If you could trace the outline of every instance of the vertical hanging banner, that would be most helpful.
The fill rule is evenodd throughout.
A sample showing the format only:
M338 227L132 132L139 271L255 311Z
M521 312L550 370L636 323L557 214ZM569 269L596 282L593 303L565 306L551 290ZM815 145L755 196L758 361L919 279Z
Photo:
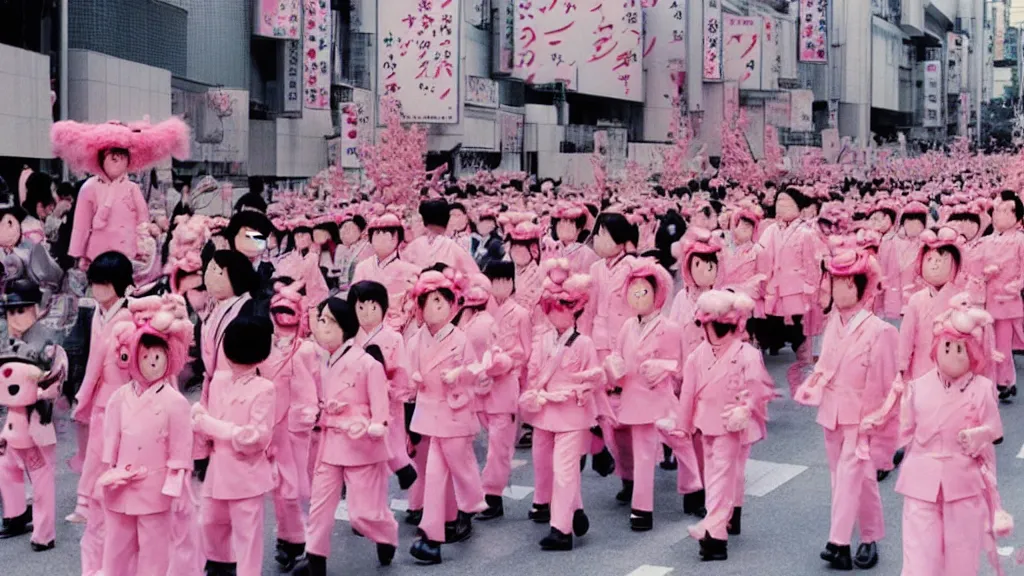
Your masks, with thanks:
M518 154L522 153L523 146L524 116L503 111L498 111L497 115L499 123L501 142L501 152L504 154Z
M368 144L372 143L375 125L373 121L374 109L373 93L367 90L353 89L353 101L341 105L341 152L340 163L343 168L360 168L359 147Z
M829 7L828 0L800 0L799 19L799 61L807 63L828 63L828 17Z
M763 17L762 42L761 90L778 90L778 81L782 68L782 54L780 48L781 37L780 20L772 17Z
M963 59L963 40L961 36L952 32L948 32L946 36L946 51L947 55L946 76L946 85L948 94L959 94L961 91Z
M589 31L585 31L585 15L592 6L584 0L514 0L515 11L514 36L515 55L513 75L529 84L564 83L567 89L576 90L578 82L578 65L589 56L590 40Z
M643 64L645 71L645 108L644 139L648 141L671 141L672 124L670 120L674 104L685 108L686 64L687 0L647 0L643 7L644 21L644 39Z
M302 79L303 65L302 44L301 40L281 42L279 48L279 73L281 92L281 111L288 113L297 113L302 111Z
M256 0L253 4L255 12L253 21L254 27L254 35L276 39L297 40L301 38L301 11L300 0Z
M499 76L512 75L514 64L515 6L515 0L491 0L494 7L492 17L492 75Z
M941 61L933 60L923 62L924 70L924 85L923 89L924 101L923 109L924 113L922 125L926 127L939 127L943 125L942 112L942 104L941 100L943 93L941 89L942 69Z
M762 54L763 40L761 35L763 31L763 24L760 16L735 16L729 15L724 17L724 80L737 82L740 89L761 90Z
M400 104L403 121L425 123L458 123L460 111L459 90L460 31L459 0L388 0L378 4L377 79L378 95L395 97Z
M723 80L722 54L722 17L721 0L703 0L703 63L703 75L705 80Z
M577 90L581 93L637 102L644 101L643 86L642 57L643 45L641 0L596 0L590 9L580 15L577 25L582 27L574 33L586 39L587 47L578 67L579 72Z
M325 110L330 108L330 46L331 32L330 5L328 0L305 0L304 61L304 106L309 109L318 109Z
M469 0L469 4L466 5L466 23L472 26L481 27L491 19L491 11L490 0Z

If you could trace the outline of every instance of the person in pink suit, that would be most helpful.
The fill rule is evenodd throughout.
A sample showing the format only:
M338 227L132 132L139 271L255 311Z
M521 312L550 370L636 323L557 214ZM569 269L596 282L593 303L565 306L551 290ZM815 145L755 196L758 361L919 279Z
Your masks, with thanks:
M854 565L865 570L878 562L877 542L884 537L884 522L876 472L890 463L894 447L895 428L889 427L863 432L860 427L864 418L882 406L897 374L898 330L872 313L876 296L881 288L881 269L872 255L862 249L840 248L827 264L827 278L833 311L826 326L821 355L810 377L797 389L794 399L801 404L818 407L817 421L824 429L826 449L832 481L831 524L828 542L820 557L836 569L850 570ZM851 541L855 524L859 525L861 542L854 559L851 555Z
M518 420L518 399L532 345L532 326L529 312L512 298L516 289L515 266L510 262L490 262L483 271L491 282L490 299L495 326L494 346L485 355L489 355L478 398L481 423L486 430L488 440L486 461L482 473L482 483L488 508L477 517L481 520L490 520L504 515L502 494L511 476Z
M107 405L114 392L122 387L129 379L128 370L117 360L114 330L118 323L132 319L127 307L126 291L133 283L131 261L118 251L99 254L90 264L87 274L92 294L98 305L92 320L89 356L82 384L76 395L76 406L71 418L88 425L89 435L81 476L78 485L76 510L66 518L71 523L87 523L81 541L82 573L89 576L100 573L102 563L105 517L102 500L96 489L96 481L104 471L102 459L104 444L104 424Z
M545 254L545 258L567 258L570 262L574 273L588 273L591 265L600 259L593 249L578 241L581 233L586 229L588 214L586 207L579 203L564 202L556 205L550 214L552 231L551 237L554 241Z
M911 201L903 209L900 216L900 230L892 239L894 256L890 261L890 266L885 271L887 286L884 298L885 318L898 318L902 317L912 295L923 287L916 266L921 246L921 234L925 231L928 217L928 207L921 202Z
M616 339L616 349L604 359L610 396L619 396L619 405L614 417L620 426L625 427L630 438L633 457L630 527L634 531L647 531L653 528L654 473L660 441L654 423L667 415L674 402L675 379L682 366L681 330L677 324L660 313L671 292L673 283L670 274L653 259L627 256L624 262L629 269L619 296L626 301L633 313L623 324Z
M961 235L962 239L961 251L963 256L963 268L960 272L965 290L972 294L972 300L975 304L984 305L986 293L984 268L985 262L982 250L982 216L984 212L980 204L973 202L953 207L953 212L948 216L947 224Z
M424 481L425 503L419 527L421 536L413 543L409 553L418 561L429 564L441 563L441 543L461 542L472 534L471 515L487 508L473 446L473 439L479 430L474 397L479 373L468 366L473 362L465 333L452 323L466 282L455 268L439 266L421 273L410 295L416 304L417 315L423 326L408 342L411 377L418 387L416 403L410 430L429 439Z
M146 121L126 125L117 121L94 125L65 121L55 123L50 133L54 154L65 160L74 172L93 174L78 193L68 255L79 260L79 266L84 270L92 260L104 252L116 251L131 257L136 256L137 246L136 232L140 224L148 224L150 219L147 204L138 186L127 178L128 173L140 173L173 156L181 160L187 159L190 148L189 128L180 118L174 117L153 126Z
M398 248L405 242L404 228L401 221L396 215L388 213L372 219L368 225L370 243L375 255L361 261L356 265L352 282L371 281L380 283L387 289L388 303L385 321L390 328L402 335L410 323L410 315L406 305L406 295L414 284L421 268L402 258Z
M244 254L230 250L217 250L206 264L203 271L204 283L210 296L216 302L208 317L204 320L200 335L200 349L205 371L201 401L205 404L208 398L210 384L218 369L227 369L227 365L223 362L223 352L222 347L225 329L247 306L251 300L251 292L255 286L256 278L249 261Z
M309 339L309 316L303 283L287 278L280 278L275 281L275 293L270 302L270 315L275 329L270 355L261 367L261 374L275 383L276 394L273 436L271 448L278 479L273 496L277 535L275 559L283 571L289 571L305 551L305 527L300 502L309 498L308 457L311 431L316 421L318 411L317 378L319 374L320 355L317 346Z
M883 273L883 291L876 297L875 314L887 320L897 320L901 317L899 307L888 301L891 293L900 296L898 288L899 250L902 246L897 240L899 231L895 229L898 205L888 199L881 199L870 210L868 217L868 224L872 230L876 231L879 235L876 257Z
M413 400L415 392L409 379L408 356L403 336L384 321L390 306L388 290L382 284L371 281L360 281L350 288L347 300L356 313L360 326L355 342L366 350L369 346L376 346L381 352L386 373L389 383L389 411L388 443L391 454L387 467L397 476L401 490L408 490L416 481L419 475L418 470L413 464L408 451L408 439L405 421L406 404Z
M707 339L688 357L682 370L683 382L677 407L672 417L660 420L656 423L671 438L683 443L700 431L707 510L705 518L689 528L690 536L699 541L701 561L727 560L727 535L740 535L744 470L751 445L765 437L766 406L774 392L774 383L765 368L760 352L745 341L742 335L746 321L754 311L754 302L746 294L715 290L704 292L698 299L696 315Z
M752 315L753 325L749 328L756 328L756 321L764 318L763 288L766 277L763 268L764 262L762 246L755 242L755 235L763 216L759 207L748 202L743 202L730 214L730 226L732 246L722 253L723 260L720 271L720 277L716 279L718 285L748 295L755 304L755 309ZM759 330L751 330L752 335Z
M354 277L356 268L364 261L373 256L375 252L375 248L364 234L368 224L364 217L352 211L345 211L340 222L339 221L341 245L336 248L333 265L338 274L338 285L339 293L346 294L350 285L356 281Z
M264 497L274 489L275 482L272 463L268 455L273 436L276 391L274 383L259 375L259 368L269 355L272 344L273 326L268 318L246 314L236 317L223 330L221 349L223 361L210 384L208 402L192 405L193 432L211 443L209 463L201 491L200 527L207 574L235 574L242 576L258 576L262 573L263 553Z
M355 311L346 301L332 297L321 303L314 333L318 343L330 354L322 370L323 403L320 421L324 430L317 467L313 480L312 499L307 534L307 554L294 573L312 576L326 576L336 509L345 484L349 516L353 530L375 543L379 562L384 566L391 564L398 542L398 525L389 507L388 486L390 452L387 438L389 421L388 382L380 349L371 344L366 351L356 341L359 325Z
M594 249L601 259L591 265L589 275L592 280L588 303L578 323L579 330L591 337L600 357L604 358L618 348L617 339L626 320L635 315L623 295L622 290L631 268L625 260L628 256L635 255L639 239L638 229L622 213L605 212L598 217L594 229ZM602 437L616 464L614 469L621 478L622 488L616 495L616 500L624 504L632 501L633 481L632 437L628 427L614 425L614 414L608 414L609 418L603 419L600 430ZM608 401L613 412L618 409L620 398L612 395Z
M541 237L544 230L535 222L536 216L532 213L525 212L521 213L504 213L500 219L507 236L508 247L507 252L509 260L515 265L515 270L517 289L512 296L514 300L531 314L531 321L534 331L547 330L548 326L539 305L543 282L543 276L541 270Z
M583 537L591 526L582 504L580 458L586 454L590 443L590 430L596 423L599 404L607 404L603 392L605 376L596 347L591 339L578 331L576 325L592 292L591 277L581 274L572 274L568 259L545 261L545 278L541 304L553 329L538 336L534 341L527 370L526 385L518 400L524 417L534 428L532 451L535 472L534 503L529 516L537 523L550 522L550 534L540 541L541 549L566 551L573 549L573 537Z
M1021 294L1024 289L1024 232L1021 228L1021 223L1024 218L1024 204L1015 192L1007 190L1002 192L993 206L992 219L994 234L982 238L981 247L986 285L985 307L994 319L995 346L1002 359L994 365L995 383L1000 393L999 398L1005 401L1016 394L1016 373L1012 351L1015 334L1019 339L1024 339L1024 304Z
M166 576L171 564L172 546L167 537L172 525L172 507L177 499L188 497L193 444L189 403L177 389L174 378L185 364L193 333L183 297L176 295L142 297L129 303L130 316L114 325L115 342L107 346L132 377L130 382L114 391L108 402L102 449L105 469L96 482L106 516L102 561L102 574L112 576ZM90 516L101 510L90 509Z
M453 268L464 275L480 271L468 250L445 235L450 218L450 205L443 199L432 199L421 202L419 212L426 231L423 235L412 240L404 250L405 258L422 270L438 263L442 263Z
M450 204L450 217L447 229L447 236L469 253L472 254L472 236L473 232L471 228L466 206L460 202L454 202Z
M56 461L56 432L52 418L54 400L59 396L66 369L66 359L59 348L25 343L16 336L0 349L0 362L3 366L0 376L0 404L6 408L6 417L0 430L0 497L3 513L3 525L0 529L0 539L7 539L31 532L30 546L35 553L55 548L56 487L55 483ZM33 488L33 506L26 503L25 479L26 472ZM8 308L8 319L12 311ZM10 293L6 299L10 303Z

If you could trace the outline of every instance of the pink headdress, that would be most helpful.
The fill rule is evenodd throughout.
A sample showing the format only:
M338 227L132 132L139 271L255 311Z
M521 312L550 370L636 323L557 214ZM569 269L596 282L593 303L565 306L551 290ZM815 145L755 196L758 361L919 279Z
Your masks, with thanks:
M551 212L551 219L560 219L574 220L580 217L588 214L587 208L581 204L570 202L559 202Z
M642 278L651 280L654 289L654 305L656 310L661 310L673 288L672 276L653 258L626 257L625 262L630 269L623 286L623 296L628 298L628 287L635 279Z
M985 349L985 328L993 323L993 317L983 309L971 305L969 293L962 293L950 298L949 308L934 319L931 353L931 360L935 362L940 341L945 337L966 343L972 373L976 374L982 372L992 354Z
M367 227L368 230L388 229L397 228L403 228L403 224L400 218L396 215L392 213L385 213L370 220Z
M716 254L722 250L722 239L703 228L691 227L683 238L673 244L671 248L673 256L677 258L677 264L687 285L692 286L694 281L689 269L689 262L694 254Z
M150 296L129 301L128 308L132 315L132 320L118 323L113 329L119 351L118 363L122 368L126 368L133 379L140 382L146 382L138 367L139 343L144 335L152 335L164 341L167 346L167 365L163 378L177 375L187 362L188 349L193 339L193 325L189 319L184 298L174 294L166 294L162 296Z
M285 308L295 315L298 326L298 334L300 338L309 334L309 318L306 312L306 297L303 293L304 282L296 281L286 285L282 282L275 282L274 287L275 292L270 302L270 309L273 314L276 309ZM276 316L273 321L277 322Z
M114 121L102 124L87 124L70 121L56 122L51 129L51 140L54 155L64 159L74 171L100 175L104 174L99 158L100 152L115 148L126 149L130 153L128 172L139 172L150 168L172 156L180 160L188 159L190 151L190 129L179 117L173 117L154 125L147 119L141 122L126 124Z
M877 255L882 239L881 233L874 229L866 228L861 228L856 233L853 239L857 247L870 251Z
M865 249L840 248L826 264L827 271L834 277L848 277L860 275L866 275L867 283L861 302L871 302L881 288L881 282L882 274L881 269L875 257Z
M510 211L500 214L498 217L498 221L501 226L507 230L510 230L521 223L531 223L537 221L537 215L532 212Z
M491 282L484 274L475 273L469 276L468 283L470 284L463 294L463 300L462 305L466 307L476 307L486 305L490 299Z
M921 242L921 247L918 253L915 269L920 276L924 257L926 253L937 250L943 247L953 247L962 257L963 251L962 240L960 234L952 228L946 226L933 230L926 230L918 237Z
M710 322L714 322L738 326L742 326L754 311L754 301L744 293L719 290L709 290L701 295L697 300L696 304L695 319L702 324Z
M521 242L534 241L538 241L543 234L543 229L536 223L525 221L517 224L511 228L506 228L508 235L512 240Z
M900 215L900 220L904 216L912 214L922 214L926 216L929 214L928 207L923 203L916 200L912 200L904 206Z
M419 296L443 289L451 290L457 304L468 285L464 276L453 268L449 267L442 272L434 270L428 270L421 273L410 292L410 301L416 304L416 315L418 320L422 321L422 308L418 304Z
M734 206L730 218L730 227L734 229L742 218L750 221L754 224L755 229L761 221L763 217L763 211L759 206L749 199L745 199Z
M209 238L209 219L202 215L180 216L176 219L176 225L169 244L168 259L163 272L168 276L171 290L174 294L180 294L179 281L182 272L190 274L199 272L202 267L201 252L204 245Z
M584 274L572 274L569 261L563 258L546 260L542 266L542 271L545 276L540 301L543 311L547 313L556 308L568 311L574 314L582 310L588 301L591 283L591 276Z

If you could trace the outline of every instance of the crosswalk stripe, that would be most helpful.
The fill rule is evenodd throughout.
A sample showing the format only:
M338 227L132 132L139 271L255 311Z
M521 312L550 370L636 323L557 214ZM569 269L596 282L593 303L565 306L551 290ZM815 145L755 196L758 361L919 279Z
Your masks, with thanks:
M745 477L745 493L757 497L763 497L807 470L806 466L761 461L750 459L747 463Z
M626 575L629 576L664 576L672 572L674 569L670 567L647 565L643 565Z
M531 486L512 485L505 488L503 492L504 497L516 500L522 500L532 494L535 489Z

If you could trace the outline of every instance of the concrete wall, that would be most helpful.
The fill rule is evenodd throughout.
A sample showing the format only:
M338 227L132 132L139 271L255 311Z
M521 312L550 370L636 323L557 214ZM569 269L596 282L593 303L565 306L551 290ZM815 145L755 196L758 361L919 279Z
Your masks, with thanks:
M5 45L0 45L0 134L6 135L0 141L0 155L24 158L52 158L49 140L49 132L52 125L52 114L50 96L49 57L43 55Z
M876 17L873 21L872 32L873 37L871 87L871 103L873 107L896 111L900 109L899 79L903 34L900 29Z
M302 118L294 119L276 119L275 152L276 169L273 174L279 177L303 178L313 176L321 170L327 167L327 144L324 137L334 133L330 118L330 111L305 109Z
M85 50L70 50L69 55L69 117L74 120L95 123L117 120L126 122L142 120L147 114L154 123L166 119L171 115L171 75L169 71Z

